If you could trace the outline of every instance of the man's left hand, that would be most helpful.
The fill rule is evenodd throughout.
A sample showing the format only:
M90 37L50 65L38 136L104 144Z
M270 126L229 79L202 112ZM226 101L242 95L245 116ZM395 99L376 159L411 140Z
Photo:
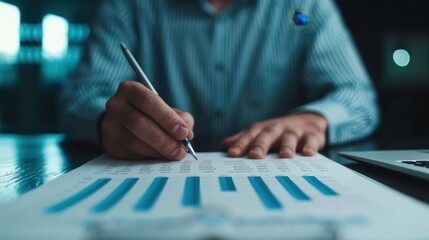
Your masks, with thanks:
M264 158L270 149L275 148L279 148L279 157L284 158L291 158L295 156L296 152L300 152L306 156L314 156L326 143L326 133L328 124L325 118L320 115L311 113L299 113L252 124L249 128L223 140L222 144L227 150L228 156L233 157L239 157L247 155L251 158L260 159Z

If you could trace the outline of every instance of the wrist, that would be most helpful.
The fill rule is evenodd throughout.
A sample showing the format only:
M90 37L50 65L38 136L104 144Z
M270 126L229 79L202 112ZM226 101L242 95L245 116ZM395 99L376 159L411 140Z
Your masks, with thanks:
M328 122L326 118L320 114L311 112L301 112L293 114L293 116L298 116L306 122L310 124L312 124L318 127L321 131L326 132L326 131L328 127Z

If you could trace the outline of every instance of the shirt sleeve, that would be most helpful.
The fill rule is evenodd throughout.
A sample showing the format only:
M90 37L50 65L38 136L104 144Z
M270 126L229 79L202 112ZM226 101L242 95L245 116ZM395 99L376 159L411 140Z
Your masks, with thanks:
M123 42L131 49L135 49L136 41L133 27L132 10L132 1L117 0L117 1L110 0L102 4L98 15L91 29L91 34L88 42L81 62L76 71L67 79L62 87L59 100L60 126L70 139L87 141L98 143L97 123L100 116L105 110L105 105L109 98L112 97L121 81L134 78L133 72L128 65L120 49L120 43Z
M328 122L328 144L339 144L365 137L372 133L378 125L379 119L379 112L375 90L349 34L336 7L331 0L321 0L316 2L312 13L311 26L314 30L309 44L303 71L303 81L305 96L309 103L299 107L296 111L305 112L313 112L324 116Z

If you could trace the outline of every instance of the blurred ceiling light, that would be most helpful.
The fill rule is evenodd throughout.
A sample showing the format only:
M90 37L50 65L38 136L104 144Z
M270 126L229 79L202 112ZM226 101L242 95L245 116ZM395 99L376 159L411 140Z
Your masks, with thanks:
M410 55L407 50L401 49L397 49L393 54L393 59L396 65L397 65L400 67L404 67L408 65L410 61Z
M43 19L42 25L43 31L42 46L43 52L43 56L48 59L59 59L65 57L67 52L68 44L68 31L69 25L66 19L56 15L48 14Z
M0 61L9 62L14 62L19 52L20 44L20 11L16 6L2 2L0 2Z

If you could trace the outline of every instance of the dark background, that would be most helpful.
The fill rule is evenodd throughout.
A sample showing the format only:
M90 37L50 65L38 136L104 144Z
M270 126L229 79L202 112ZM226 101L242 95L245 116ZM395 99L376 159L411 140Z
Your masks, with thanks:
M389 1L373 0L338 0L336 1L353 36L363 59L378 91L382 112L382 124L376 134L393 140L405 137L429 137L429 112L426 106L429 99L429 28L429 0L393 0ZM21 13L21 48L17 63L0 63L0 133L38 134L43 133L54 133L59 131L55 104L59 86L64 79L66 74L74 69L80 57L83 45L89 33L89 25L101 0L6 0L5 2L18 6ZM38 33L43 17L49 13L61 16L69 20L69 50L67 56L62 60L47 62L36 52L40 52L41 40ZM411 61L407 67L398 67L393 61L392 56L395 49L405 49L410 53Z

